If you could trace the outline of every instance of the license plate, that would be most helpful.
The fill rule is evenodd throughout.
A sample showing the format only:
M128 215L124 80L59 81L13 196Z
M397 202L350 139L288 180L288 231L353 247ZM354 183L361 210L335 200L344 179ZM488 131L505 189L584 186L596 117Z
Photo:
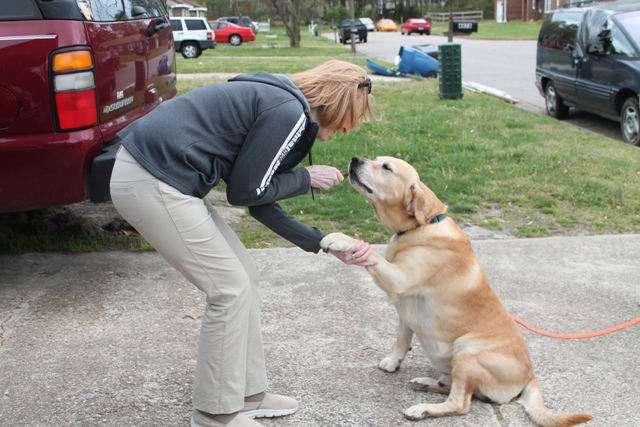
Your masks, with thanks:
M422 27L417 28L420 30L418 31L422 31L425 29Z

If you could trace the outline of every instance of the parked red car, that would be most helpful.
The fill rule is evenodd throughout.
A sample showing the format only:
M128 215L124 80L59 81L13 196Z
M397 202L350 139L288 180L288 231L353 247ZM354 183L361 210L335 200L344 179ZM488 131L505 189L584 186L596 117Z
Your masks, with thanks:
M120 144L117 132L152 110L162 102L177 95L175 55L171 28L163 0L149 0L142 2L99 0L84 2L73 0L16 0L0 2L0 124L0 212L21 211L76 203L90 198L94 202L110 201L109 184L115 153Z
M229 43L233 46L239 46L244 41L255 41L256 36L249 27L242 27L229 22L215 20L217 21L210 21L209 23L215 34L215 40L219 43Z
M421 18L410 18L402 24L401 29L401 35L410 35L413 33L418 33L421 35L430 35L431 27L431 23L425 19Z

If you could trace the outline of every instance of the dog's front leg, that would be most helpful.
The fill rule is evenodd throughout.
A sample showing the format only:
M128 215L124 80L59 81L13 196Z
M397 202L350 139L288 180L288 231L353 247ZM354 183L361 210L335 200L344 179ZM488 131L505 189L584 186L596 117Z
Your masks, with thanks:
M396 301L400 299L410 292L416 289L419 283L412 283L407 276L403 266L397 266L387 261L384 257L374 250L369 256L367 261L375 261L377 265L365 267L375 282L389 297L392 301ZM321 248L326 251L330 250L343 252L348 250L359 241L342 233L331 233L324 237L320 243Z
M359 241L342 233L338 232L334 233L331 233L325 236L320 243L321 248L326 251L332 250L330 251L344 252L350 250ZM383 262L387 263L383 256L378 253L374 249L367 259L367 261L375 261L379 263Z
M393 355L385 358L380 362L379 367L381 369L388 372L394 372L398 370L407 353L411 350L411 344L414 333L401 319L398 326L396 348Z

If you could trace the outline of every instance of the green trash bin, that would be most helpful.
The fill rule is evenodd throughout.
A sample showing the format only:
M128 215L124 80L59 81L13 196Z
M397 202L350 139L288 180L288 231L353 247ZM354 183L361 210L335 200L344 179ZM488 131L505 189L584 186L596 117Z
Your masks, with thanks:
M445 43L439 45L438 49L439 71L439 90L438 97L445 99L458 99L463 98L461 74L461 45L458 43Z

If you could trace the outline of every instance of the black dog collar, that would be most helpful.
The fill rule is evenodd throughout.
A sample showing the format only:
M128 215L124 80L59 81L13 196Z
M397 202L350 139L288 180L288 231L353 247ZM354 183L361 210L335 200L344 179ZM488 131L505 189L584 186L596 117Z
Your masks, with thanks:
M444 213L436 216L429 221L429 224L431 224L439 222L445 219L447 215ZM401 231L397 232L398 237L399 236L401 236L404 234L409 230L405 231Z

